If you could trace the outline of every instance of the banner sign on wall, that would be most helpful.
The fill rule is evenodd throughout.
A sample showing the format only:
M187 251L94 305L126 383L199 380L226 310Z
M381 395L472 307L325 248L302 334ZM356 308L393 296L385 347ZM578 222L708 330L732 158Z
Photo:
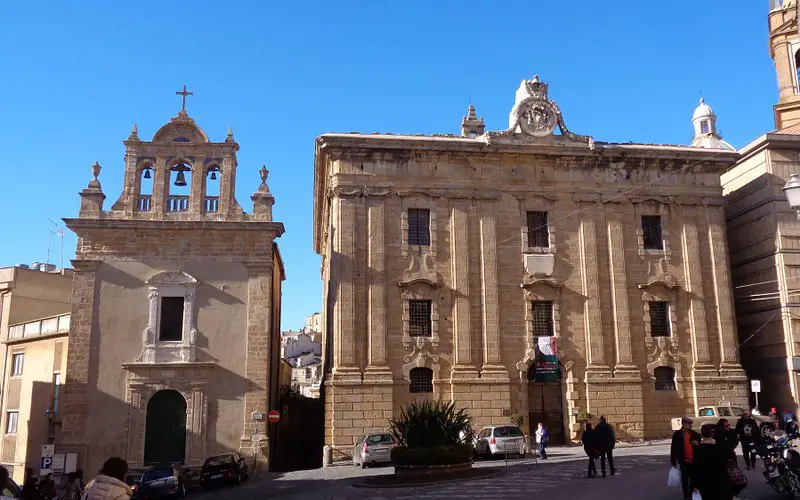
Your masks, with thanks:
M537 354L534 363L534 381L538 382L555 381L560 381L560 372L558 358L558 350L555 337L538 337L537 342Z

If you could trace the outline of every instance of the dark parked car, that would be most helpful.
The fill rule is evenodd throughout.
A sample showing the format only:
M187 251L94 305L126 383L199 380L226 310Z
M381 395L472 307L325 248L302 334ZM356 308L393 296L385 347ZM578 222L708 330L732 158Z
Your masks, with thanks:
M206 460L201 471L201 486L205 489L220 483L235 483L239 484L247 479L248 475L248 468L245 460L236 453L231 453L212 457Z
M135 486L135 498L139 500L146 500L168 498L181 498L187 496L188 482L184 470L180 465L170 465L166 464L151 468L144 472Z

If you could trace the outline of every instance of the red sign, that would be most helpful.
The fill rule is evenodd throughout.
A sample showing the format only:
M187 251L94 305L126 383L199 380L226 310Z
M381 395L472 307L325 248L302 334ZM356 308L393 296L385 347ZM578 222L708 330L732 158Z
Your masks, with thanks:
M273 410L269 412L268 417L268 421L271 423L275 423L279 422L280 418L280 414L277 410Z

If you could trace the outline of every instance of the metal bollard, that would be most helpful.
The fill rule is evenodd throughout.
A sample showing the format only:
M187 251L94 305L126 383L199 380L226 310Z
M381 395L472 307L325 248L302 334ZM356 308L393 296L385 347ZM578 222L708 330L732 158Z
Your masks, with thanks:
M332 448L328 445L324 445L323 448L323 467L330 467L332 464Z

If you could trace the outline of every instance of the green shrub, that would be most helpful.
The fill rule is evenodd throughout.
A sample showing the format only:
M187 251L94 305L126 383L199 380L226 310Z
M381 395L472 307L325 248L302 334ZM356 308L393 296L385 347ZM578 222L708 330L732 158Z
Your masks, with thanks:
M592 419L593 415L587 411L583 410L582 410L577 414L576 419L576 421L580 423L585 423Z
M398 447L393 449L391 453L391 460L394 465L407 466L431 466L452 465L468 463L472 460L473 452L472 447L467 444L456 444L454 445L439 446L420 448L414 448Z
M463 442L471 443L473 435L469 416L464 409L456 410L454 403L438 401L434 403L426 401L421 403L412 402L401 409L400 418L390 421L391 431L399 446L410 450L414 449L457 445Z
M522 427L524 423L524 417L520 414L515 413L510 416L510 419L511 423L521 428L523 428Z

